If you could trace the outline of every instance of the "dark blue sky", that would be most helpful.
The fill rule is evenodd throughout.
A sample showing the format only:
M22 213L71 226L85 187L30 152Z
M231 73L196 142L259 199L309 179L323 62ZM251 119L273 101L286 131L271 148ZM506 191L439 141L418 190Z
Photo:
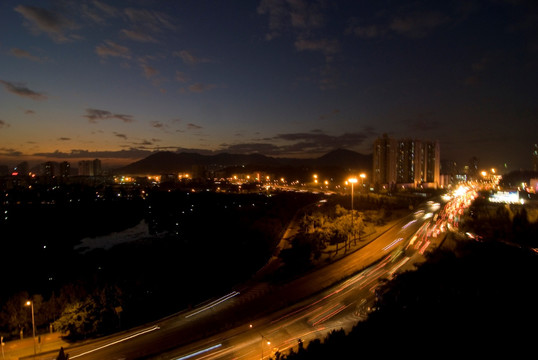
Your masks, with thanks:
M385 133L397 138L404 137L440 141L442 159L451 159L462 165L475 155L484 168L508 166L507 170L531 167L531 147L537 141L538 7L534 1L315 1L293 0L232 1L20 1L6 0L0 6L0 163L12 164L24 160L31 161L101 158L106 165L131 162L158 150L257 152L272 156L315 157L339 147L371 154L374 139Z

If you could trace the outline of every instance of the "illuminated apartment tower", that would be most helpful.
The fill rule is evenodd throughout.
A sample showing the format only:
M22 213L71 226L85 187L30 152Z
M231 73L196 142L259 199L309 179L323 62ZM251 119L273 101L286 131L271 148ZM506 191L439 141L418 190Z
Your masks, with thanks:
M50 179L54 177L55 175L55 167L53 162L48 161L48 162L43 163L41 167L42 169L42 175L45 177Z
M97 176L101 175L102 171L101 170L101 161L98 159L96 159L92 161L87 160L81 161L78 163L79 167L78 170L78 174L84 176Z
M64 161L59 164L59 166L60 174L61 178L65 178L69 177L70 173L70 163L66 161Z
M383 185L394 185L396 182L396 140L389 138L385 133L382 137L374 141L373 162L373 180L374 184Z
M374 164L374 183L391 187L397 184L408 187L416 187L421 185L425 185L429 187L438 187L440 179L440 151L438 141L423 141L411 139L404 139L394 140L385 135L381 138L377 139L374 143L374 152L373 156Z

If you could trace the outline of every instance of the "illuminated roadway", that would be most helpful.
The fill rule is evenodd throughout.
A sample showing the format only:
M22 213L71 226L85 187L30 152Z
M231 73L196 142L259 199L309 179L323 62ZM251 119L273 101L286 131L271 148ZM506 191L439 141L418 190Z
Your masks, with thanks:
M299 338L306 344L310 340L324 337L330 330L343 328L349 330L357 322L366 316L375 299L375 289L381 279L386 279L403 270L412 268L412 264L423 259L422 253L437 242L442 235L440 221L446 218L447 205L442 208L438 204L430 202L397 222L393 227L359 250L308 274L282 285L259 283L244 289L238 289L194 309L176 314L152 324L88 343L68 348L69 359L91 360L96 359L124 360L133 359L253 359L274 357L276 351L285 352L292 347L297 350ZM57 352L36 356L40 359L56 359ZM442 230L446 230L446 221L443 220Z

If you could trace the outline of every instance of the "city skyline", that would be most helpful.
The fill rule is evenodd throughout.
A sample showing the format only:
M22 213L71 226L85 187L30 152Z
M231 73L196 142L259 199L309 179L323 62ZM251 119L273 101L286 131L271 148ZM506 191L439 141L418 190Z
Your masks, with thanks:
M441 158L464 164L475 155L483 166L508 170L531 169L537 111L533 89L537 81L538 47L536 6L530 1L452 2L435 4L429 2L357 4L353 1L338 2L261 0L240 7L237 3L212 2L83 1L74 3L59 1L6 1L0 5L3 35L0 46L0 164L67 160L73 163L98 157L105 164L128 164L161 150L180 151L250 153L257 152L272 157L316 157L340 147L371 155L374 141L386 132L390 137L440 141Z

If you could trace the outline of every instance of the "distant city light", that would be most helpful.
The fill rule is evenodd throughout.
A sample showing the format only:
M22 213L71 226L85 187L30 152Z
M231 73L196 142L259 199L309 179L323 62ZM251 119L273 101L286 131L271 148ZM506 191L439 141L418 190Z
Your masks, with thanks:
M503 191L498 191L489 198L490 203L491 202L500 203L518 203L520 202L519 197L519 193L516 191L509 191L511 192Z

